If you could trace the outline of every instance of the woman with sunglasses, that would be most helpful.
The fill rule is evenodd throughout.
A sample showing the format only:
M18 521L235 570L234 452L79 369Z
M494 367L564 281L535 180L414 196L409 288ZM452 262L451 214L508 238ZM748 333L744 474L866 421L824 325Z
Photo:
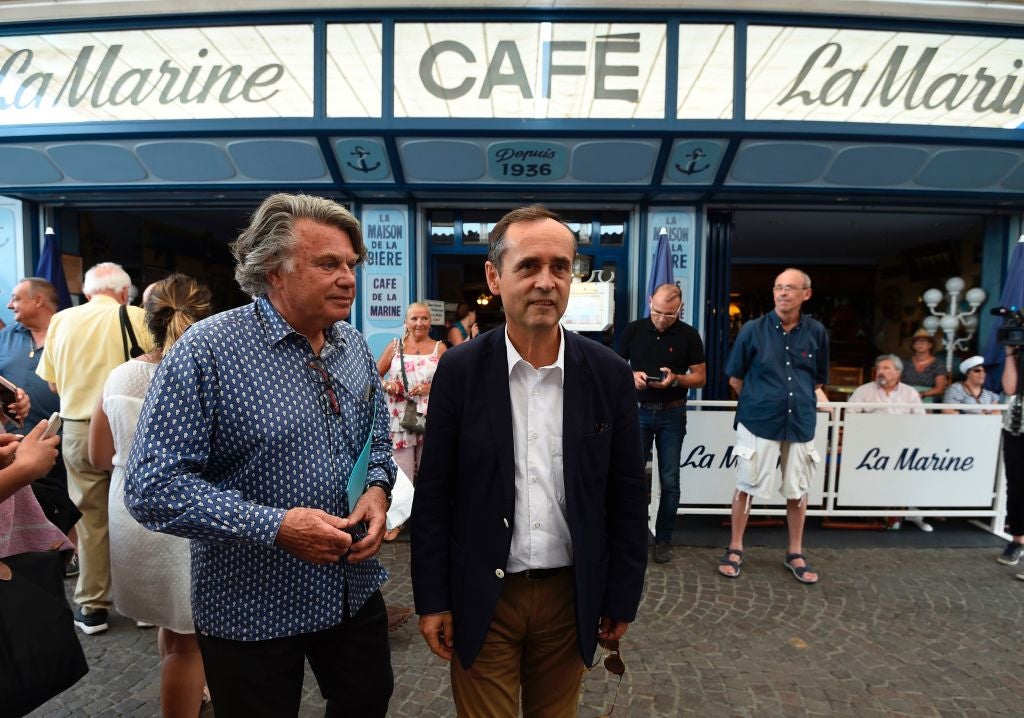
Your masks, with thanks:
M943 403L952 404L977 405L999 404L999 397L996 393L984 388L985 376L984 357L977 355L968 358L960 363L960 369L963 379L950 385L946 390L943 397ZM944 409L943 413L951 414L962 413L994 413L993 411L979 410L966 410Z

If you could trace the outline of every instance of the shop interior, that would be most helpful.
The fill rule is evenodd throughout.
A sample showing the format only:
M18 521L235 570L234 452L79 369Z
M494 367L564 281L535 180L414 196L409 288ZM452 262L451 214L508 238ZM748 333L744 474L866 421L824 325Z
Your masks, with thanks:
M860 208L841 211L793 208L780 209L733 208L733 257L730 284L730 322L733 335L743 323L772 309L771 285L775 275L787 266L799 266L812 276L814 293L805 308L830 330L832 364L840 369L843 383L868 381L874 357L883 352L909 356L909 339L928 312L921 295L930 287L941 287L947 278L960 275L969 287L980 286L982 239L986 215L962 212L945 214ZM237 201L216 207L56 208L65 253L81 254L83 267L118 256L140 287L178 270L201 278L212 287L217 309L231 308L247 301L233 280L233 262L227 245L247 223L256 202ZM500 300L490 296L483 275L487 232L503 210L477 216L468 212L449 217L443 210L430 213L430 242L439 247L458 237L462 249L474 252L433 253L428 289L444 300L451 312L460 301L475 307L483 330L501 323ZM613 269L620 280L625 277L623 248L626 214L621 212L592 220L591 214L571 218L578 233L597 227L597 236L581 243L581 255L596 254L593 266L576 269Z
M863 208L844 211L742 209L733 212L734 232L729 315L733 337L743 322L771 310L773 304L771 288L775 275L790 265L805 270L812 278L813 295L803 308L829 329L832 383L838 390L869 381L875 356L891 352L905 359L910 356L910 339L929 312L921 296L931 287L942 288L948 277L961 277L969 288L981 285L981 260L985 215L906 212ZM978 353L978 336L973 337L969 353Z

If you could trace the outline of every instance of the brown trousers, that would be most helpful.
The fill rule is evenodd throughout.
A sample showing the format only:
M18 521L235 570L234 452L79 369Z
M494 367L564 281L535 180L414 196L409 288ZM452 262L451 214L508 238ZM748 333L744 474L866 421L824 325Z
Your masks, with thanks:
M577 644L576 625L574 610L575 594L572 570L550 578L530 582L523 576L508 575L480 654L469 669L463 669L457 657L452 657L451 676L454 698L460 718L518 718L521 693L524 718L571 718L576 716L578 699L584 668Z

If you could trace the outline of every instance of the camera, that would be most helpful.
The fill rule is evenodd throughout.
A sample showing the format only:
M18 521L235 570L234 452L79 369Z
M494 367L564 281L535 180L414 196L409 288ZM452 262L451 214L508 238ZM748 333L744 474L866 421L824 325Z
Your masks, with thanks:
M1003 325L997 328L996 335L996 342L1003 346L1024 347L1024 314L1015 306L1008 307L998 307L991 310L991 314L1003 317Z

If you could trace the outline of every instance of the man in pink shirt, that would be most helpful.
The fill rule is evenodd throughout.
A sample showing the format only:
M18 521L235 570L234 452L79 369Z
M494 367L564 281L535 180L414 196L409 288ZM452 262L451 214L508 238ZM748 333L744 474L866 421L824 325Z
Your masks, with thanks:
M893 354L882 354L875 359L875 380L860 386L852 394L848 403L860 403L914 404L918 405L922 403L918 392L910 386L900 382L903 366L901 359ZM856 408L850 407L846 411L855 412L897 414L924 414L923 408L895 406L891 407Z
M882 354L875 359L875 380L860 386L854 391L849 400L849 404L860 402L869 403L883 403L899 405L913 404L918 405L922 404L919 392L911 386L900 382L903 368L902 360L894 354ZM846 412L884 413L889 414L925 414L924 408L903 406L860 408L849 407ZM923 531L931 532L934 528L920 516L908 515L905 519L915 524ZM886 522L889 529L898 530L901 526L903 517L888 517Z

